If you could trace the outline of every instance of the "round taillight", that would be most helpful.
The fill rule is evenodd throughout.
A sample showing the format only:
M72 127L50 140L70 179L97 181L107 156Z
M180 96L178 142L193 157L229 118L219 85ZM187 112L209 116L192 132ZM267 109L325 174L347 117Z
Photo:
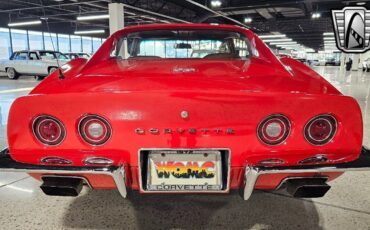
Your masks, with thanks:
M104 144L110 139L111 135L111 129L110 125L107 120L99 116L95 115L87 115L81 119L79 123L78 128L79 133L84 141L91 145L95 145L95 146Z
M277 145L282 143L286 140L289 135L290 131L290 124L289 119L282 115L271 115L263 120L259 125L257 128L257 133L258 137L264 144L271 145Z
M41 143L47 145L51 145L51 146L60 144L64 139L66 134L65 128L64 127L62 123L57 119L53 117L44 115L46 116L42 116L36 117L33 121L32 129L35 136Z
M313 144L314 145L323 145L331 141L334 136L336 132L337 124L336 120L333 116L329 115L321 115L316 117L315 117L308 122L305 127L304 132L305 137L309 143Z

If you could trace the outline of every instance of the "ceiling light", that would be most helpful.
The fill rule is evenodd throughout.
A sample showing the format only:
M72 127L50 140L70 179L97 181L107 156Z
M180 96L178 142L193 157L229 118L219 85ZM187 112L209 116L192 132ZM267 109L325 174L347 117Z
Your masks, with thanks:
M358 2L355 4L362 6L366 4L366 2Z
M36 20L32 21L28 21L20 22L8 23L8 26L11 27L23 26L30 25L35 25L43 23L40 21L42 20Z
M300 46L300 44L289 44L287 45L276 45L279 46L283 47L294 46Z
M244 19L244 23L251 23L252 22L252 18L248 17L247 17L245 18Z
M81 21L94 20L105 19L109 19L109 14L105 14L103 15L95 15L83 16L79 16L78 15L77 20Z
M319 13L313 13L312 15L312 19L316 19L321 17L321 14Z
M332 32L325 32L324 31L323 36L334 36L334 33Z
M275 35L262 35L258 37L262 39L271 38L284 38L287 36L284 34L277 34Z
M273 39L267 40L269 39L265 40L262 41L266 42L270 42L268 43L273 42L289 42L293 40L289 38L284 38L286 39Z
M298 44L291 44L289 45L277 45L275 46L282 47L298 47L302 45Z
M315 51L316 50L312 49L308 48L310 49L305 49L305 52L310 53L314 53Z
M87 30L83 31L75 31L74 34L98 34L105 33L105 30Z
M335 38L333 37L324 37L324 39L323 37L324 41L331 40L335 40Z
M270 45L282 45L286 44L287 45L292 44L296 44L298 43L294 41L291 41L287 42L271 42Z
M211 2L211 6L216 8L217 7L221 7L222 3L220 0L212 0Z
M277 47L285 48L290 47L299 47L298 43L297 45L277 45Z

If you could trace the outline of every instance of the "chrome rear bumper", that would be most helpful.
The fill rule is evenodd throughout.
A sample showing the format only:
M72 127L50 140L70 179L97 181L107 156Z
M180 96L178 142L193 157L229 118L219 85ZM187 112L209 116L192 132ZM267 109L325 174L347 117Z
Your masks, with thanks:
M127 190L125 182L126 177L124 167L122 166L96 167L79 167L71 166L67 167L63 166L51 166L35 165L20 163L13 160L10 155L8 149L6 149L0 152L0 172L12 172L35 173L51 175L72 175L84 174L107 175L112 177L121 196L125 198L127 195ZM283 167L263 167L247 166L245 170L244 186L242 188L242 195L244 200L248 200L251 196L255 188L255 186L259 176L265 174L279 174L312 173L340 172L351 171L370 171L370 150L363 148L359 158L354 161L346 163L333 165L319 165Z
M351 162L333 165L317 165L303 166L281 167L261 167L247 166L245 170L244 181L244 185L242 189L242 195L244 200L248 200L251 196L255 188L255 186L259 176L265 174L282 174L289 173L287 174L302 173L321 173L334 172L357 171L370 171L370 150L364 147L363 148L360 157L356 160Z
M51 166L35 165L20 163L13 160L10 156L8 149L6 149L0 152L0 172L13 172L32 173L36 173L52 175L54 174L61 175L91 174L107 175L112 177L121 196L125 198L127 195L127 190L125 182L125 171L123 166L95 167L79 167Z

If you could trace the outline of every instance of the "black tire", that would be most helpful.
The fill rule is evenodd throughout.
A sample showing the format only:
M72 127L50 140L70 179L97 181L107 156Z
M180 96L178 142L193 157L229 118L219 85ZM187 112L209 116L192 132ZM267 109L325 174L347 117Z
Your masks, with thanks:
M49 76L50 75L59 68L55 67L50 67L48 71Z
M19 75L14 68L8 67L10 68L6 68L8 69L6 70L8 78L12 80L15 80L19 78Z
M363 72L367 71L367 69L363 67L362 70Z
M370 68L366 68L366 72L370 72Z
M44 79L44 77L42 76L35 76L35 79L38 81L40 81Z

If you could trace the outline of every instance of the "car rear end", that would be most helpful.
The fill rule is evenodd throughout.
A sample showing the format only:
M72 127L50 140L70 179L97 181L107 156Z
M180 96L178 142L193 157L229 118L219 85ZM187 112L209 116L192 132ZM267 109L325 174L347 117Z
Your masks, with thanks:
M26 172L43 181L42 190L49 195L78 195L83 184L95 189L117 189L124 198L128 189L138 190L142 193L227 193L232 189L242 189L243 199L248 199L255 189L274 190L286 185L291 194L298 197L321 197L328 191L329 187L326 182L349 170L370 170L369 151L362 147L363 126L360 108L354 99L340 94L335 88L306 66L292 59L282 58L278 60L262 41L248 30L232 26L182 25L152 25L128 28L113 35L89 61L78 59L67 64L63 69L66 78L61 79L55 74L49 77L28 96L19 98L13 104L9 114L8 129L9 149L2 152L0 171ZM204 50L203 44L217 49L193 60L190 50ZM142 52L147 47L151 48L156 44L165 50L160 52ZM128 52L126 47L137 47ZM164 40L171 45L161 44Z
M321 171L317 167L327 168L338 164L356 160L361 153L362 129L361 114L357 105L352 98L341 96L324 96L288 94L279 96L254 93L240 93L236 94L191 92L179 94L174 93L136 93L101 93L86 95L36 95L20 98L13 104L9 118L8 126L13 128L8 130L11 157L14 161L29 165L37 165L34 172L37 177L59 176L83 178L94 189L113 189L117 187L117 180L108 178L117 171L124 175L125 186L144 193L189 192L225 193L232 189L244 188L252 169L262 173L252 188L274 190L287 178L335 178L341 170ZM310 171L278 171L291 168L309 168ZM54 104L48 108L40 108L46 104ZM27 104L28 110L23 109Z

